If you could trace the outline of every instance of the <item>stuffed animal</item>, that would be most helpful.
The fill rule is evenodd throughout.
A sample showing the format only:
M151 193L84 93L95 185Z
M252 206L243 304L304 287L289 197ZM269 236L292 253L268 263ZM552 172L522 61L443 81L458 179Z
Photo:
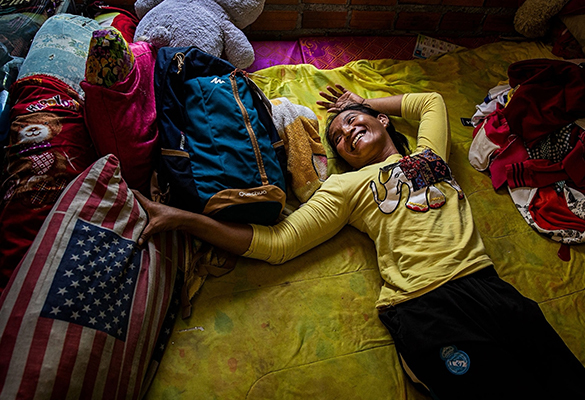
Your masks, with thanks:
M140 21L137 26L134 41L147 41L157 48L166 46L173 47L181 47L194 45L206 52L217 57L225 56L228 61L238 68L246 68L254 62L254 49L241 29L254 22L263 10L265 0L136 0L135 9Z
M564 6L570 1L568 0L526 0L519 8L515 14L514 25L517 32L529 38L537 38L545 36L549 28L549 20L554 16L559 13Z

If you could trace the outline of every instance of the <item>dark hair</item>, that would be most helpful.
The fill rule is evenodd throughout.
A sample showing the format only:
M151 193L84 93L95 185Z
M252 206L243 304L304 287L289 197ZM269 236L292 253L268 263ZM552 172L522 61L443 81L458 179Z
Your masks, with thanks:
M331 138L329 134L331 124L336 117L343 112L351 110L361 112L377 118L382 113L370 107L369 105L356 103L352 103L335 112L329 116L326 127L325 134L328 143L334 153L338 155L335 144L331 142ZM386 129L398 152L403 156L405 156L411 152L408 140L406 136L396 131L396 130L390 119Z

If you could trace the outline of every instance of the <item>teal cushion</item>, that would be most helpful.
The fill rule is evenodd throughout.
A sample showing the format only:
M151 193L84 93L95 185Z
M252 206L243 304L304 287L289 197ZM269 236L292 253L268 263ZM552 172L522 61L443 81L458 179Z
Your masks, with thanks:
M70 86L82 96L85 95L79 84L85 78L85 67L91 37L94 30L100 29L100 25L96 21L80 16L69 14L58 14L48 19L37 32L27 56L20 69L18 79L38 75L47 75L57 78Z

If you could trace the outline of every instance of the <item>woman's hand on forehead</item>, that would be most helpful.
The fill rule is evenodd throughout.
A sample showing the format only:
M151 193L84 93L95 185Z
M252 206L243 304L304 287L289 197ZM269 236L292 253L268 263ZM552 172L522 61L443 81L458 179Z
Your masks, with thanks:
M340 112L345 107L351 104L364 104L365 99L358 95L348 90L338 83L335 87L327 86L328 93L323 91L318 92L320 96L328 101L317 101L316 104L327 109L327 112L331 113Z

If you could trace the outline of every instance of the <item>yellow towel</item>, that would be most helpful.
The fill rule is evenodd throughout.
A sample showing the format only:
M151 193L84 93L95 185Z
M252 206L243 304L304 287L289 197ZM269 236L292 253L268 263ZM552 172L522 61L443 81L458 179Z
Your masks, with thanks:
M283 142L287 158L287 170L292 191L300 202L306 202L321 185L327 176L327 160L326 153L319 136L319 124L315 113L307 107L291 103L287 98L282 97L271 100L274 123Z

